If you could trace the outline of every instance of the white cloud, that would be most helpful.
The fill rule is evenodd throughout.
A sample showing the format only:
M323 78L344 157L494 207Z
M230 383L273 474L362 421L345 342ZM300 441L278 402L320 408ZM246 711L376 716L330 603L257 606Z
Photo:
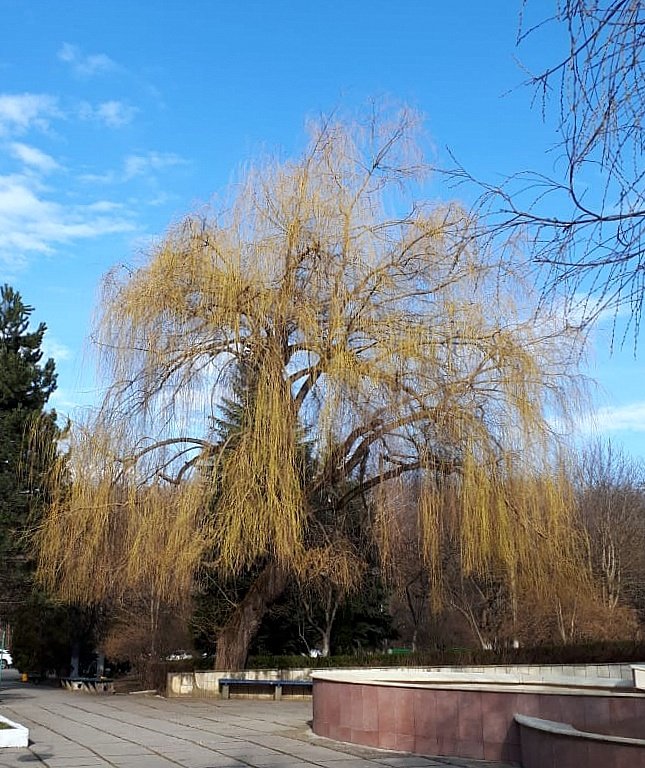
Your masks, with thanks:
M51 396L46 407L55 409L59 416L58 421L59 425L64 425L65 419L74 417L85 404L80 403L79 400L86 400L84 393L80 393L73 391L71 392L64 388L58 387ZM55 362L61 358L56 358L53 354L49 355L54 357Z
M13 263L16 258L23 260L28 253L51 253L57 245L80 239L88 239L107 234L131 231L135 227L123 209L109 202L99 201L82 205L65 205L44 198L37 184L31 176L15 174L0 177L0 262Z
M144 155L130 155L125 159L124 168L124 179L128 180L137 176L141 176L155 170L159 170L167 167L179 165L185 162L181 157L173 153L161 153L151 152Z
M120 180L115 172L110 170L103 173L87 173L81 174L77 177L78 181L89 184L97 185L98 184L104 185L113 184L119 182Z
M111 201L107 201L103 200L86 205L88 211L89 210L96 212L108 213L122 211L122 204Z
M101 123L109 127L118 128L130 123L137 111L136 108L119 101L112 100L93 106L88 102L81 102L79 109L79 116L84 120L89 120Z
M78 177L80 181L91 184L118 184L127 182L135 178L150 176L155 172L171 167L185 164L186 160L177 154L171 153L164 153L151 152L141 155L130 155L126 157L120 170L110 170L100 174L92 173L84 174ZM167 203L168 197L161 193L154 198L148 201L149 206Z
M109 101L100 104L97 109L97 115L100 120L110 127L120 127L130 122L136 112L135 108L118 101Z
M602 407L589 416L582 428L583 433L604 433L620 431L635 432L645 432L645 401L636 401L625 405Z
M104 53L86 55L76 46L65 42L58 53L58 59L70 65L75 74L81 77L91 77L98 74L116 69L116 63Z
M58 163L50 156L35 147L21 143L15 142L10 145L10 150L13 155L24 164L42 173L48 173L59 168Z
M46 335L43 341L42 347L44 359L52 358L57 362L71 359L73 355L72 350L67 346Z
M23 133L33 126L45 131L48 126L50 117L59 115L56 98L43 94L37 94L25 93L23 94L0 94L0 136L15 133Z
M617 306L611 303L607 303L601 296L576 292L569 299L564 309L568 321L573 325L580 325L592 319L596 325L610 324L630 316L631 312L630 306L624 303Z

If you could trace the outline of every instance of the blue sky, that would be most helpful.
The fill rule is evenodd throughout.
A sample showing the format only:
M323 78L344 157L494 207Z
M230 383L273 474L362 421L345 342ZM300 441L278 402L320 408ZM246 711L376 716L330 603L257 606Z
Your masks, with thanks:
M51 403L64 414L99 397L88 366L87 341L101 277L112 265L141 261L150 242L184 214L208 203L235 175L243 162L269 150L289 157L305 145L305 118L339 107L347 111L383 97L410 104L425 114L429 160L445 164L448 148L473 175L494 181L523 168L551 171L557 159L550 150L557 138L525 87L523 66L536 70L552 61L562 42L557 29L516 48L520 0L458 0L448 3L426 0L331 0L325 3L241 0L108 0L0 0L0 282L10 282L36 310L34 318L48 323L47 352L56 359L60 386ZM600 433L645 459L645 409L643 352L635 358L631 342L609 355L609 331L599 327L588 370L601 384L593 405ZM450 192L437 180L428 187L430 197L468 196L466 189ZM536 18L550 10L550 0L532 0L527 11Z

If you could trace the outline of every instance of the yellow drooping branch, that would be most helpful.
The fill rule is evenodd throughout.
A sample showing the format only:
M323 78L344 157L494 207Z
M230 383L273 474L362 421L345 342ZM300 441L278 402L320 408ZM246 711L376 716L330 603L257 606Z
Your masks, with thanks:
M314 129L311 145L299 161L265 164L248 172L223 210L189 217L169 231L138 270L106 277L95 337L109 391L96 414L72 429L69 454L52 480L52 504L37 535L41 580L80 601L147 585L166 599L178 599L205 557L224 572L235 573L260 561L276 561L282 568L305 572L310 529L361 500L371 534L383 544L396 525L396 491L410 475L420 479L419 517L423 552L436 582L440 581L442 541L446 535L458 538L464 569L478 571L497 566L538 583L540 574L570 573L577 547L570 525L568 483L556 462L557 442L552 426L564 402L570 415L580 394L572 364L580 343L574 331L533 301L523 267L477 246L477 222L457 204L431 206L406 197L405 185L426 175L414 142L417 120L404 110L396 118L367 126L327 120ZM253 372L244 420L234 437L221 442L213 428L232 392L233 373L244 368Z

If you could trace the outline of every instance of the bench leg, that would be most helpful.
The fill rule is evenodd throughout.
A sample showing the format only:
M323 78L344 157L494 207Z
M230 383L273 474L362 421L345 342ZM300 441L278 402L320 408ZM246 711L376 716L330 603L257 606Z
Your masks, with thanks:
M223 684L221 690L221 694L222 698L226 699L230 699L230 686L227 684Z
M276 685L274 691L274 699L279 701L282 697L282 686L280 685Z

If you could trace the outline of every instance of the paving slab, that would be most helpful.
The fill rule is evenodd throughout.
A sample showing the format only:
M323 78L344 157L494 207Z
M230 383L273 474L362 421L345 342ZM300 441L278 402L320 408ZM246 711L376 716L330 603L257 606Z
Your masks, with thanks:
M275 701L242 699L222 700L203 700L167 699L150 694L126 695L95 695L20 682L16 672L4 673L0 693L0 713L30 728L30 746L22 749L0 749L0 768L24 768L31 765L41 768L295 768L299 766L316 766L320 768L431 768L435 766L458 768L512 768L507 764L433 756L424 757L336 742L316 736L310 729L312 714L311 701L302 699Z

